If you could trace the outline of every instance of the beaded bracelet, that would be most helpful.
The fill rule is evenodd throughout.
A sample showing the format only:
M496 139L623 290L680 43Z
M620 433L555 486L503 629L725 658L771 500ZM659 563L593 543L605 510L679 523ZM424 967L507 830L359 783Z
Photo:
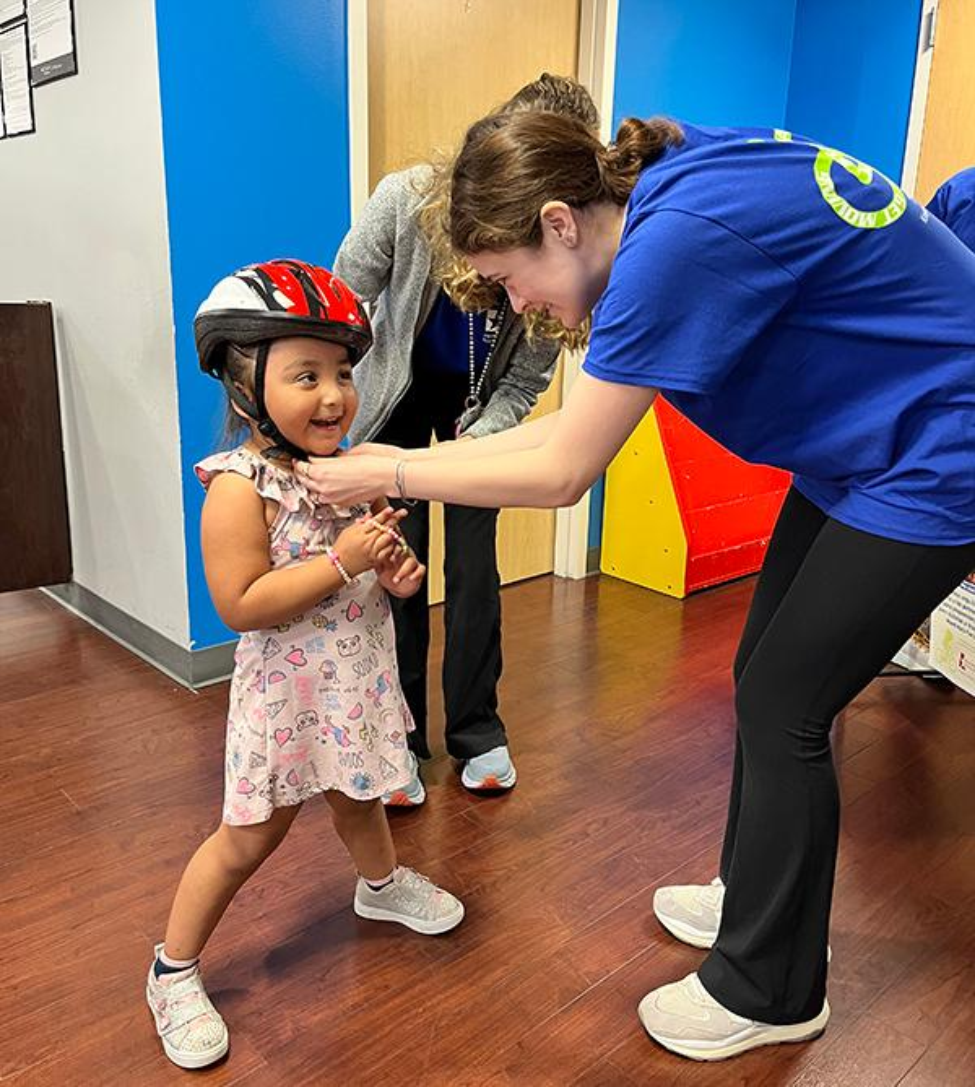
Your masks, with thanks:
M358 584L358 579L350 575L342 563L336 551L331 547L325 547L325 553L347 586Z
M398 550L405 555L412 554L412 550L402 534L379 521L373 517L369 516L362 519L365 523L371 524L379 531L393 540Z

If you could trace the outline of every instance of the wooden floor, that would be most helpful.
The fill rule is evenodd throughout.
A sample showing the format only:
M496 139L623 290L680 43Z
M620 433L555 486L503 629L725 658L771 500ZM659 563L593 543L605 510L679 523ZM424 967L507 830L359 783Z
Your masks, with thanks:
M832 936L831 1026L817 1043L755 1052L728 1064L700 1065L668 1055L646 1039L634 1011L645 991L694 970L703 955L668 938L650 913L652 891L660 883L710 880L716 869L734 738L728 667L752 586L742 581L680 603L606 578L573 584L546 578L506 590L504 709L521 780L512 794L491 800L467 795L443 756L427 768L428 804L392 818L401 857L464 897L468 919L453 935L433 939L355 918L349 905L354 878L321 802L307 805L291 836L235 902L205 955L207 987L232 1029L230 1059L205 1073L182 1073L162 1057L143 999L144 975L183 864L219 815L225 683L194 696L36 592L0 596L0 1080L5 1085L158 1085L196 1080L212 1085L495 1085L609 1087L657 1084L972 1087L975 1072L975 702L956 691L909 678L878 680L850 708L835 733L845 804Z

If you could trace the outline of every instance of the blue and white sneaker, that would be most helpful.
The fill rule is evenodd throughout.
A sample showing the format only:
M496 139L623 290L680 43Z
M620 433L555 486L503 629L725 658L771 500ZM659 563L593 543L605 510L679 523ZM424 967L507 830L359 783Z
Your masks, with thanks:
M399 789L383 794L382 800L383 806L400 807L417 807L423 804L426 798L426 792L419 771L419 763L415 754L410 750L409 755L412 767L412 776L407 785Z
M462 773L462 784L468 789L474 791L493 791L508 790L516 784L517 774L506 745L500 745L479 756L466 761Z

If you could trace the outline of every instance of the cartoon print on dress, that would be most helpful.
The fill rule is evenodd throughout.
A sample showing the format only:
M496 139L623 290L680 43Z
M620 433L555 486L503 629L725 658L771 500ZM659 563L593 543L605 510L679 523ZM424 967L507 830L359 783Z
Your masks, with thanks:
M381 650L385 648L385 637L383 629L380 624L367 625L367 643L369 648Z
M350 622L354 622L363 616L364 612L357 600L352 600L346 609L345 615L347 620Z
M350 747L352 742L348 730L345 726L339 725L330 722L322 728L323 733L327 733L340 747L345 748Z
M357 791L363 793L374 791L375 786L375 782L373 777L367 773L363 772L354 775L351 779L352 786Z
M367 720L364 720L359 730L359 738L369 752L373 751L375 746L375 742L379 735L379 731L377 727Z
M270 673L267 677L267 683L272 684L279 683L286 680L287 676L283 671L275 670Z
M266 765L267 761L266 757L258 752L252 751L250 754L248 762L248 768L252 770Z
M384 757L380 757L380 769L381 775L384 781L396 776L398 771L394 764Z
M339 695L330 691L325 693L322 701L323 707L328 712L333 713L341 711L343 703Z
M326 681L331 682L337 679L338 674L336 661L325 659L319 667L319 671Z
M317 628L323 629L330 633L334 633L338 628L338 624L336 620L323 615L314 615L311 620L313 625Z
M308 662L304 649L299 647L292 646L291 650L284 658L286 662L290 664L295 671L306 666Z
M287 704L288 700L286 699L282 699L267 704L265 708L267 719L272 719L276 718Z
M271 637L265 642L262 653L264 659L267 660L281 652L281 644L273 637Z
M362 717L364 710L363 706L361 702L357 702L347 713L347 718L353 721L357 721Z
M369 698L378 710L381 698L391 690L391 673L388 669L378 675L375 688L366 689L366 697Z
M361 637L357 634L347 638L340 638L336 639L336 645L339 656L347 658L358 655L362 650Z
M295 715L295 721L298 731L302 731L308 728L313 728L319 726L319 718L318 713L314 710L309 710Z
M284 727L273 730L273 738L279 747L283 747L293 738L294 732L291 727Z

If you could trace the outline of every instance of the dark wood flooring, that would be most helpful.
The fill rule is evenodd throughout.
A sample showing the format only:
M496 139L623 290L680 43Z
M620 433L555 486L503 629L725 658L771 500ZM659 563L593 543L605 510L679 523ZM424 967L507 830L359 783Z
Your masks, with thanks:
M683 1061L655 1047L640 1029L634 1007L648 989L694 970L702 954L667 937L650 913L652 890L663 882L708 881L716 870L734 740L729 665L752 586L747 580L679 602L606 578L574 583L545 578L506 590L504 709L521 779L513 794L491 800L467 795L444 756L427 768L427 807L392 817L401 857L464 897L468 919L453 935L432 939L356 919L349 905L354 878L321 802L307 805L288 840L240 895L207 950L208 989L230 1025L233 1046L228 1061L204 1073L182 1073L163 1058L143 1002L144 975L182 866L219 817L225 684L190 694L37 592L0 596L0 1076L3 1085L158 1085L186 1080L242 1087L381 1084L624 1087L679 1084L820 1087L972 1087L975 1076L975 702L956 690L910 678L877 680L849 709L835 732L845 811L832 933L831 1026L815 1044L762 1050L717 1066Z

